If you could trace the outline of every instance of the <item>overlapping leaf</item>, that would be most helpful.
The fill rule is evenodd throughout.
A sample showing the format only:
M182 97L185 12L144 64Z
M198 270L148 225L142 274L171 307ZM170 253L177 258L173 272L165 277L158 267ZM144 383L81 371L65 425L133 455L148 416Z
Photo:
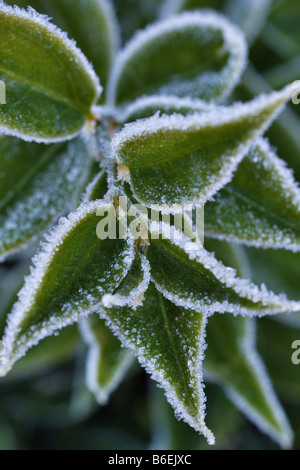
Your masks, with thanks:
M195 97L207 100L219 100L228 95L238 81L245 66L246 54L246 45L242 34L225 19L211 12L191 14L187 13L152 26L135 36L117 58L109 85L108 97L110 104L121 104L135 99L144 95L158 94Z
M0 79L5 82L6 88L7 104L0 107L0 130L4 133L17 136L27 140L41 141L46 142L64 140L79 133L87 121L92 115L91 107L98 100L101 90L98 79L82 52L55 26L33 11L27 12L16 7L12 8L0 3L0 11L1 30L0 37L1 48L0 69Z
M100 319L96 313L88 319L83 321L81 325L82 334L85 341L89 348L87 363L86 379L88 388L94 395L98 403L103 405L107 402L110 395L120 383L132 362L132 355L128 349L122 347L119 341L105 324L105 320Z
M223 190L216 195L213 202L209 202L205 207L205 224L206 234L214 237L266 248L283 248L298 252L300 248L300 190L291 173L286 167L285 163L276 156L267 141L260 140L239 166L233 179Z
M259 428L284 447L290 447L292 439L292 432L284 413L273 390L270 378L256 349L256 331L255 320L241 317L233 319L229 314L216 315L209 319L207 333L208 348L204 364L207 377L221 385L235 405ZM207 239L206 244L210 250L214 251L217 257L229 266L236 268L240 275L248 276L252 273L245 250L239 246L231 245L227 243Z
M113 138L112 145L118 163L129 167L131 184L135 198L146 205L166 203L170 205L176 203L190 202L194 201L204 203L231 180L234 171L253 143L267 128L277 115L291 95L291 90L288 86L283 91L260 97L249 103L237 104L227 108L217 108L202 114L196 113L186 116L176 114L169 116L158 116L128 124Z
M228 314L223 315L216 315L209 319L207 334L208 347L204 364L205 369L210 379L222 384L233 402L250 420L284 447L291 447L293 434L283 410L278 401L262 362L255 349L254 323L252 319L233 318Z
M246 280L240 279L236 276L235 270L227 268L210 253L204 249L190 250L191 246L185 241L152 240L147 252L147 257L151 266L151 274L157 288L166 298L177 305L196 310L203 313L211 314L215 312L262 316L268 314L282 313L288 311L299 311L299 302L289 300L283 295L277 296L266 289L263 284L260 288Z
M210 444L214 444L214 437L205 424L205 415L204 411L205 401L203 390L201 368L203 357L203 349L206 318L203 314L177 307L165 299L151 284L145 296L143 304L135 309L125 307L121 308L115 307L104 310L103 315L110 323L111 328L120 338L124 345L132 349L141 363L156 381L164 388L168 400L172 405L177 416L181 418L196 430L205 435Z
M5 374L19 358L23 356L29 348L36 344L42 339L54 333L58 330L76 321L97 309L104 295L113 294L130 269L134 255L133 244L129 241L109 239L101 240L97 237L96 231L99 220L96 213L100 203L95 202L84 204L66 219L62 219L57 227L48 238L41 251L34 260L34 267L19 294L19 300L15 305L8 319L8 324L4 338L6 357L6 363L0 373Z
M118 115L118 121L123 124L133 122L137 120L148 118L158 113L166 115L178 114L185 115L196 113L201 113L210 111L213 109L213 105L208 104L204 101L195 99L195 100L188 98L179 98L168 96L161 96L157 95L138 99L123 110L119 110Z
M69 143L47 145L28 143L12 137L1 137L0 142L0 260L10 254L17 252L48 227L56 219L65 212L75 209L86 184L92 167L94 163L93 146L91 142L79 137Z

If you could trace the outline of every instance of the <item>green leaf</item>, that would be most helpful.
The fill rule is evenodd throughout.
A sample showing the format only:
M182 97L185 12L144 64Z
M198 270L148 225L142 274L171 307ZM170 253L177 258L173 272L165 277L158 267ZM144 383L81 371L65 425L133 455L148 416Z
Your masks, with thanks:
M110 395L119 385L132 363L132 355L128 350L122 347L119 341L105 324L105 321L100 319L97 313L81 323L81 329L83 337L89 348L87 360L86 382L89 389L94 395L98 403L102 405L106 404Z
M51 18L55 24L68 33L69 37L75 40L78 46L93 65L97 74L101 79L101 83L105 89L109 73L119 46L119 33L113 7L110 0L84 0L84 2L76 0L12 0L5 3L22 7L29 5L34 8L40 13L47 15Z
M111 332L104 321L95 315L88 320L81 322L81 330L86 343L89 347L89 351L87 361L87 366L86 379L88 387L95 396L96 400L101 404L107 403L110 395L118 386L132 362L132 356L127 349L122 348L120 342ZM131 307L135 309L142 303L150 282L150 269L149 264L144 255L136 255L129 272L125 278L113 293L104 295L102 299L103 306L108 308L115 307Z
M258 283L264 282L267 286L275 292L279 293L283 291L291 298L298 300L300 299L299 287L300 277L300 253L292 253L285 250L270 250L250 248L246 248L245 251L251 272L251 278L253 282ZM300 329L300 310L295 313L287 313L273 317L276 320Z
M161 13L161 17L167 17L174 14L187 10L193 10L205 8L209 8L217 10L222 10L227 0L165 0L162 6Z
M211 12L194 13L180 15L164 22L158 23L137 34L116 59L115 66L112 73L108 91L108 99L110 104L123 104L142 96L156 94L186 96L204 99L208 101L225 99L238 81L245 66L247 49L242 33L233 26L224 18Z
M23 249L28 243L36 238L61 215L75 209L82 193L87 183L91 168L94 164L93 143L79 137L68 143L47 145L31 143L27 143L12 137L0 137L0 260Z
M203 390L201 368L206 318L200 313L175 306L155 290L154 286L150 285L142 306L138 306L136 310L129 308L113 308L103 311L104 318L109 321L111 327L115 334L119 336L124 346L129 347L137 356L140 362L165 391L167 399L172 405L177 416L181 418L196 430L205 436L210 444L214 444L214 437L206 426L204 421L205 415L204 411L205 401Z
M160 204L189 203L193 202L204 203L231 180L233 173L256 139L264 133L283 107L283 103L291 97L291 88L287 87L283 91L261 96L249 103L233 105L227 108L216 108L203 114L195 113L189 116L183 116L176 114L169 116L157 116L125 125L124 129L113 137L112 146L118 163L130 167L130 180L134 197L145 205Z
M150 412L153 434L151 444L151 449L160 450L180 450L184 449L195 450L219 450L228 449L228 444L239 430L240 418L240 414L228 399L220 387L214 384L206 384L205 388L207 399L207 422L209 426L214 432L216 439L216 447L211 448L207 443L203 437L198 435L191 427L187 426L184 422L176 420L172 409L167 402L162 392L159 388L153 386L150 390L150 406L151 404Z
M35 258L31 274L26 280L23 288L19 294L19 300L15 305L9 317L4 339L6 362L0 373L5 374L10 370L13 364L42 339L54 333L58 330L77 321L98 309L104 295L113 294L129 271L134 257L133 241L128 241L113 239L100 240L96 233L97 226L100 220L96 214L100 206L104 211L108 206L98 201L88 204L84 204L66 219L61 219L59 224L47 238L47 242Z
M215 196L214 202L208 202L205 207L205 227L206 235L235 242L266 248L282 248L294 251L300 251L300 193L299 186L295 181L292 173L286 168L286 164L276 156L267 141L260 140L239 166L231 183Z
M103 170L97 174L87 188L83 198L83 202L94 201L98 199L103 199L106 194L108 190L107 173Z
M291 447L292 433L284 413L272 388L272 384L261 359L256 350L256 329L254 319L244 318L233 318L227 314L221 315L215 315L209 319L207 334L208 349L204 363L205 372L207 377L221 385L233 403L257 426L284 447ZM218 259L237 270L239 274L248 276L251 272L247 257L243 248L223 242L207 240L206 245L211 250L215 251Z
M211 314L215 312L239 314L251 316L256 315L260 316L268 314L283 313L287 311L299 311L300 302L290 301L283 295L278 296L268 291L263 284L260 288L246 280L238 278L234 269L226 267L210 253L196 245L185 241L152 240L147 250L147 257L150 263L152 278L157 288L165 297L176 305L195 310L202 313Z
M192 114L196 112L199 113L207 112L212 110L213 106L201 100L186 98L178 98L170 96L161 96L157 95L148 97L140 98L122 110L119 110L117 117L119 122L123 124L133 122L137 120L148 118L158 113L169 115L177 113L179 114L186 115Z
M295 365L292 361L292 355L297 351L291 348L294 342L299 340L299 330L287 325L280 324L270 319L262 319L258 324L258 345L266 363L269 372L276 389L282 398L287 402L299 405L300 387L299 365Z
M221 384L234 404L255 424L283 447L288 448L292 446L293 434L283 410L273 390L270 380L262 362L255 348L255 325L252 319L234 318L229 315L215 315L208 320L207 339L208 347L204 364L206 375L212 380Z
M91 109L98 99L101 91L98 79L85 57L72 41L55 26L32 10L28 12L1 4L0 11L1 30L0 35L1 50L0 61L0 79L5 82L6 90L7 104L0 107L0 129L3 133L16 136L26 140L34 140L38 142L50 142L64 140L79 133L87 121L93 117Z
M211 8L222 11L225 14L237 25L243 30L250 44L258 36L265 23L267 16L269 12L272 0L165 0L165 1L161 10L161 16L166 17L187 10L193 10L205 8Z

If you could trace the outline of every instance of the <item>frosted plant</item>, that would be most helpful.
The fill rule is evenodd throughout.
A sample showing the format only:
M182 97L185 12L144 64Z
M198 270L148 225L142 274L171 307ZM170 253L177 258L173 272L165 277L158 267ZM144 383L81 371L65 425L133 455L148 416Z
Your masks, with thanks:
M271 2L228 2L222 6L233 22L212 10L182 11L207 6L205 2L166 1L160 12L161 20L137 33L121 50L118 27L113 7L108 0L54 0L47 2L35 0L27 10L0 3L0 78L6 85L7 104L0 107L0 258L3 264L3 300L5 296L6 262L41 242L30 271L6 320L5 329L1 318L0 328L3 333L1 376L10 375L30 350L60 330L67 340L71 325L79 322L81 335L87 346L86 383L98 402L104 404L131 366L134 356L164 391L177 416L206 437L209 444L215 444L215 436L206 423L204 379L220 384L234 405L256 425L284 448L292 445L293 433L255 344L255 317L276 317L279 322L299 323L300 302L283 293L276 294L260 279L255 283L249 279L255 272L256 256L253 250L261 250L275 259L280 248L296 259L300 249L300 189L292 173L270 145L265 134L290 100L294 88L286 82L280 91L265 93L245 102L235 102L231 97L247 65L247 40L252 41L259 33L258 12L262 23ZM205 246L187 236L167 238L168 231L176 234L173 218L149 225L149 236L98 239L99 208L104 215L114 206L117 216L116 227L121 231L121 214L116 202L120 196L128 198L130 208L137 202L146 210L146 219L154 205L160 217L167 215L161 205L205 204ZM58 27L66 29L71 38Z

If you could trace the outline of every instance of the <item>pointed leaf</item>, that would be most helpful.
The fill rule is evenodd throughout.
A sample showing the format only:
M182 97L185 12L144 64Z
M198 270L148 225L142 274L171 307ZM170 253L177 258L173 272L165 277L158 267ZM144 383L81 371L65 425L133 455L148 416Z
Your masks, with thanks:
M179 306L183 306L204 313L211 314L215 312L224 313L226 312L251 316L256 315L260 316L268 314L282 313L288 311L299 311L300 302L290 301L283 295L278 296L268 291L263 284L260 288L246 280L238 278L234 269L226 267L211 254L204 249L185 251L189 245L185 242L162 240L152 240L146 254L151 266L151 274L157 288L167 299Z
M247 47L242 33L234 27L224 18L211 12L192 13L186 13L166 21L156 24L137 34L116 59L116 64L113 70L109 85L108 98L110 104L121 104L135 99L140 96L158 94L195 97L204 99L208 101L224 99L231 91L238 81L245 66Z
M298 185L295 181L292 173L286 168L286 164L275 155L267 141L261 139L239 166L231 183L215 196L215 200L206 204L205 209L205 225L206 235L235 242L266 248L282 248L294 251L300 251L300 190Z
M94 159L92 142L88 141L79 137L69 143L46 145L23 142L18 139L10 137L1 137L0 142L0 260L11 254L19 251L31 241L37 237L62 214L68 212L76 207L87 182Z
M100 319L97 313L81 323L81 331L84 339L89 348L86 367L87 367L86 376L87 385L89 389L94 395L98 403L102 405L107 403L110 395L119 385L132 363L133 358L128 349L122 348L120 341L113 334L105 324L105 321Z
M42 251L34 258L34 267L19 294L19 300L15 305L8 319L8 323L3 341L5 345L6 363L0 373L2 375L8 372L16 361L25 354L27 350L44 338L54 333L58 330L84 317L98 309L104 295L113 293L130 269L134 255L133 241L129 241L110 239L100 240L97 236L96 231L99 218L96 213L100 205L99 201L83 205L67 219L61 219L60 223L47 238L47 243L42 246ZM108 206L102 205L103 210Z
M97 74L101 79L102 87L106 87L108 76L118 48L119 42L119 33L113 7L110 0L84 0L84 2L76 0L12 0L5 3L22 7L29 5L39 12L50 17L55 24L68 33L69 37L75 40L78 46L93 65Z
M300 300L299 286L300 278L300 253L292 253L285 250L271 250L250 248L246 248L246 254L251 272L251 278L253 282L258 283L264 282L268 287L277 293L284 291L292 299ZM295 313L288 312L274 317L274 320L294 327L300 329L300 310Z
M145 296L144 303L135 310L128 308L116 308L106 309L102 315L108 320L115 334L119 336L124 346L129 347L137 356L140 362L152 376L164 389L168 400L175 410L176 415L206 437L210 444L214 444L214 437L205 425L204 417L205 400L203 390L201 368L203 357L203 350L206 318L202 314L177 307L163 298L151 285Z
M32 140L46 142L65 140L79 133L87 120L91 118L91 108L98 98L101 90L98 80L85 57L70 39L44 17L32 11L27 12L16 7L12 8L5 5L1 2L0 7L1 30L0 35L1 50L0 61L0 79L5 82L6 88L7 104L0 107L0 129L2 133L17 136L26 140Z
M276 322L271 319L262 319L258 324L258 345L266 363L268 370L276 388L285 401L285 402L299 404L300 388L300 382L299 365L296 365L292 360L294 354L299 358L298 349L292 349L294 342L299 340L299 329L295 329L290 325L283 325Z
M215 315L209 320L207 340L208 348L204 364L206 376L221 385L236 406L256 425L284 447L290 447L292 439L292 432L284 413L272 388L271 382L261 359L256 350L256 331L254 319L244 318L233 318L227 314L221 315ZM223 242L207 240L206 246L216 253L217 258L231 267L236 268L240 275L245 274L249 275L250 269L245 251L242 247L233 245Z
M283 447L291 447L293 434L283 410L273 390L272 385L264 366L255 348L255 325L252 319L234 318L228 314L223 315L215 315L209 319L207 339L208 347L204 364L205 370L211 380L221 384L234 404L255 424L264 432L274 439Z
M204 203L231 180L233 173L256 139L263 134L270 124L282 109L283 103L291 97L291 87L287 87L283 91L260 97L249 103L242 104L238 103L228 108L217 108L206 113L183 116L175 114L171 116L154 117L126 125L112 140L112 147L115 153L118 163L129 167L131 184L135 198L146 205L166 203L170 205L175 203L192 202Z
M103 170L96 175L86 189L86 191L83 197L83 202L95 201L96 200L103 199L106 194L108 190L107 173Z

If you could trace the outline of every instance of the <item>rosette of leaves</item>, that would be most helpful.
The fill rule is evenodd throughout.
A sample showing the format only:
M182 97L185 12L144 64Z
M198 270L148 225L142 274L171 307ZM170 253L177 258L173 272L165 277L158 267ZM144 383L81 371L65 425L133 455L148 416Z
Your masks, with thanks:
M300 303L293 293L281 294L287 282L275 282L272 290L266 288L263 278L254 283L249 280L261 257L253 254L261 250L276 261L278 253L296 258L300 248L300 192L296 180L264 136L292 96L293 88L289 85L278 91L260 95L247 102L233 102L230 98L245 69L247 61L247 43L240 24L250 42L258 33L255 20L259 6L266 12L270 2L243 2L244 9L230 9L232 22L214 11L181 12L207 5L178 6L173 12L168 1L162 10L160 21L137 33L123 49L119 49L119 33L113 7L107 0L63 0L48 2L37 0L29 3L37 10L0 5L0 78L6 85L7 105L0 105L0 198L0 257L3 263L32 245L46 232L16 302L11 309L5 306L1 317L4 351L0 373L7 378L36 354L42 364L48 362L52 350L59 356L75 350L78 339L73 325L80 321L80 332L88 347L86 381L99 403L104 404L130 367L134 356L163 390L176 415L214 444L215 438L205 421L204 378L221 386L234 405L256 425L283 447L292 446L293 432L255 345L255 317L275 316L282 322L289 311L295 323ZM181 240L167 235L174 232L174 216L166 213L166 207L188 204L204 204L206 243L204 248L196 237L185 235ZM135 220L137 206L144 215L135 226L135 235L122 227L118 199L127 197L129 208L128 224ZM116 239L97 237L97 229L111 222L104 216L115 206L117 235ZM147 221L154 205L159 224ZM6 268L3 264L3 298L6 294ZM147 223L147 235L141 229L141 220ZM184 225L189 226L192 221L185 218ZM59 339L54 335L63 330Z

